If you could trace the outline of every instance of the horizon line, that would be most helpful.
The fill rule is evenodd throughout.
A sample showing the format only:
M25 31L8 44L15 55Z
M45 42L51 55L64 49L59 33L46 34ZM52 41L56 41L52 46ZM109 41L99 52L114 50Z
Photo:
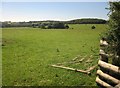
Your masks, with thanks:
M105 18L92 17L84 17L82 18L75 18L67 20L59 20L55 19L57 20L53 19L43 20L35 20L23 21L12 21L8 20L0 21L1 22L24 22L37 21L68 21L80 19L99 19L106 20L107 22L108 18L107 19Z

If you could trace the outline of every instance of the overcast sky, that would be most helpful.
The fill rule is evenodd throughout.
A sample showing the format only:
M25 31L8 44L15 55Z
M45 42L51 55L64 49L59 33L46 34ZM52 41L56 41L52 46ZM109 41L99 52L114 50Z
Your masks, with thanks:
M2 2L2 18L0 20L3 21L32 21L49 20L67 20L83 18L97 18L108 19L107 14L108 12L109 11L104 8L108 7L108 2Z

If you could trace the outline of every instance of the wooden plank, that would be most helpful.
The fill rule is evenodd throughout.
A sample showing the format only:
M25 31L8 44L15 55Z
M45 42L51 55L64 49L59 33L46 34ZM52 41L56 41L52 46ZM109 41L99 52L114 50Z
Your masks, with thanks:
M95 69L98 65L94 65L96 66L93 66L86 70L87 71L89 72Z
M107 88L114 88L112 86L107 83L103 81L98 77L96 77L96 82L101 85Z
M107 41L103 40L100 40L100 46L108 46L108 45Z
M57 68L60 68L70 70L83 73L88 74L90 74L90 72L82 70L72 68L68 67L55 65L50 65Z
M100 49L99 53L101 54L105 54L105 51L102 49Z
M119 67L105 62L101 60L99 60L98 63L99 66L111 71L115 72L116 73L120 74L120 68Z
M120 83L118 84L113 88L120 88Z
M102 77L106 79L111 81L111 82L115 84L119 84L120 82L120 80L117 79L107 74L102 72L101 70L97 70L97 74Z

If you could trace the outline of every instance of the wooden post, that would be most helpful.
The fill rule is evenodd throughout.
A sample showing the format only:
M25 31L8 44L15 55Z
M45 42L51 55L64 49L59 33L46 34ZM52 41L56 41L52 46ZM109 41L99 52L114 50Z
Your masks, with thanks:
M100 55L99 53L100 57L100 60L107 62L108 62L108 55L104 52L105 51L100 49Z
M98 75L103 77L107 80L110 81L115 84L119 84L120 82L120 80L117 79L105 73L104 73L100 70L98 70L97 73Z
M111 71L115 72L116 73L120 74L120 68L116 66L105 62L101 60L99 60L98 63L99 66Z
M100 77L96 77L96 82L101 85L107 88L114 88L112 86L105 82L100 79L98 78Z
M100 49L100 55L99 53L100 57L100 60L107 62L108 62L108 56L105 52L104 49ZM106 48L104 47L108 46L108 44L105 40L105 38L102 38L102 40L100 40L100 48L103 48L101 47Z

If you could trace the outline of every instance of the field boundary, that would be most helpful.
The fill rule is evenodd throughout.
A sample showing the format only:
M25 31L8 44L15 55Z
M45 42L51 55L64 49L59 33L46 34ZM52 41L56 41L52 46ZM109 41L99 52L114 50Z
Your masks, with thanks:
M100 51L100 55L99 53L100 56L100 60L98 62L98 66L101 68L98 70L97 71L96 83L100 86L103 86L107 88L109 87L110 88L114 88L112 87L119 88L120 88L120 80L119 79L114 77L112 74L116 75L118 78L120 73L120 68L117 66L113 65L109 63L108 62L109 56L111 55L106 54L104 50L103 51L103 47L107 47L108 45L106 41L104 42L106 42L105 45L102 41L102 44L100 41L100 49L101 47Z

